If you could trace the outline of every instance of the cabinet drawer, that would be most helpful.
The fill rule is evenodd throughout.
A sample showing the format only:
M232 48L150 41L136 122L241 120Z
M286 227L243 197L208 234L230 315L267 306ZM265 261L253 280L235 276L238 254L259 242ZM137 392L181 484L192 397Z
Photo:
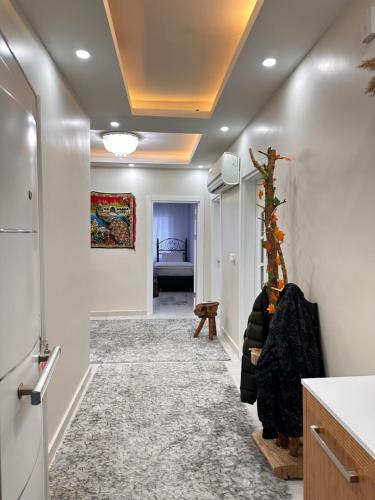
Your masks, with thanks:
M304 388L304 500L351 500L364 499L368 500L375 499L375 461L361 446L308 391ZM311 426L317 426L319 433ZM350 483L350 473L352 477Z

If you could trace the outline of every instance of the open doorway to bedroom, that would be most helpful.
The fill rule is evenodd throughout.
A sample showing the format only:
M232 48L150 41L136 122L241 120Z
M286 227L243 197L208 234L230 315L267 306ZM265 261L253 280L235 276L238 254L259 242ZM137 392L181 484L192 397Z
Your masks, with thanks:
M193 310L196 303L203 302L205 239L205 197L190 195L148 195L147 201L147 314L168 317L193 317Z
M196 294L197 252L197 229L198 203L166 202L154 202L152 218L153 238L153 253L152 257L153 271L153 314L159 316L187 316L192 315L195 303Z

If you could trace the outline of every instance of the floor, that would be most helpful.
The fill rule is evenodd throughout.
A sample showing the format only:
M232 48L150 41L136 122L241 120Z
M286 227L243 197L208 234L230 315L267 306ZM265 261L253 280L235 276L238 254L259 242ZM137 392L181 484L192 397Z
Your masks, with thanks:
M188 309L187 305L190 301L191 304L192 297L181 291L182 296L173 294L172 296L167 294L164 296L161 304L159 304L159 308L154 315L155 318L160 319L164 316L167 316L167 312L168 308L180 308L180 315L187 314L190 319L192 317L191 310ZM232 380L238 389L240 384L240 362L238 354L223 336L219 336L219 340L225 351L229 360L220 362L225 366ZM292 499L293 500L303 500L303 485L302 481L290 481L286 483ZM239 409L240 413L245 407L245 412L249 413L256 425L258 421L256 411L256 406L244 405L240 404ZM107 375L103 380L104 385L107 385L113 382L115 384L116 380L124 380L126 373L120 373L113 378L112 374L109 379ZM98 365L100 371L105 370L106 365L99 365L96 364L92 365L94 373L98 370ZM61 496L51 497L53 498L57 498L66 500L74 497L66 496ZM267 496L263 497L272 500L279 500L279 496ZM134 497L125 495L120 497L112 496L110 498L126 498L127 500ZM86 496L83 498L108 498L105 496ZM216 498L236 498L236 496L228 496L219 496ZM171 500L175 498L174 494L173 496L165 497L165 500ZM148 375L148 371L141 375L145 377L145 384ZM193 495L188 497L189 492L186 493L186 498L198 498ZM181 378L181 373L179 376L177 373L173 376L177 379ZM174 363L170 363L172 373L174 369ZM143 498L152 498L146 494L140 497ZM184 391L184 382L179 390ZM168 474L167 470L163 470L163 474ZM176 304L176 302L184 302L184 304ZM178 315L173 314L174 320ZM205 388L207 384L204 382L203 388ZM101 453L105 453L105 446ZM180 497L176 493L176 500ZM174 304L168 304L168 302L174 302ZM128 319L134 320L134 316ZM138 362L136 366L142 366ZM134 376L130 374L132 381ZM249 497L249 500L253 500L253 497ZM142 417L144 412L140 411ZM117 370L122 370L122 368L117 368ZM137 394L139 389L135 390ZM170 313L168 317L172 317ZM126 365L118 365L121 367ZM154 444L151 441L151 446ZM168 374L168 378L166 381L170 378ZM160 377L162 374L158 374ZM160 498L155 496L154 498ZM243 498L242 496L237 498ZM196 369L200 370L199 367Z
M154 298L153 303L154 310L152 314L156 317L173 317L177 318L184 317L193 317L194 315L193 311L194 307L194 293L188 292L160 292L158 297Z

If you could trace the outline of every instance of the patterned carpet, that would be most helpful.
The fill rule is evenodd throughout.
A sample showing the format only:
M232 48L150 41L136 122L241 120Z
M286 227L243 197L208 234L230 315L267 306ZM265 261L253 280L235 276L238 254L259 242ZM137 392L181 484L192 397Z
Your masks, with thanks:
M217 338L210 342L207 338L208 332L207 324L198 338L193 338L194 331L199 323L199 319L143 319L91 321L90 359L91 363L115 363L183 361L230 360Z
M204 350L208 358L199 362L147 362L103 364L94 365L94 377L50 469L50 491L52 500L274 500L286 500L290 498L286 482L276 479L250 437L253 425L245 405L240 403L238 392L223 362L209 360L210 351ZM155 351L161 352L154 340L136 356L134 347L132 357L145 359ZM163 327L175 330L176 324L163 322ZM183 326L182 330L187 334L185 321L179 321ZM96 324L96 334L100 335L100 324ZM156 331L162 326L159 322L155 324ZM127 336L119 337L127 340Z

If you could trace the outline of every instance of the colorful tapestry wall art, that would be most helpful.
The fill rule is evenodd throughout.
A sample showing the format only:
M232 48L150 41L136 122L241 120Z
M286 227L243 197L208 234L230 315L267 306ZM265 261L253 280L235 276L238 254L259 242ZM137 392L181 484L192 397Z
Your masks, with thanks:
M136 201L133 193L104 193L91 191L91 248L135 248L136 226Z

